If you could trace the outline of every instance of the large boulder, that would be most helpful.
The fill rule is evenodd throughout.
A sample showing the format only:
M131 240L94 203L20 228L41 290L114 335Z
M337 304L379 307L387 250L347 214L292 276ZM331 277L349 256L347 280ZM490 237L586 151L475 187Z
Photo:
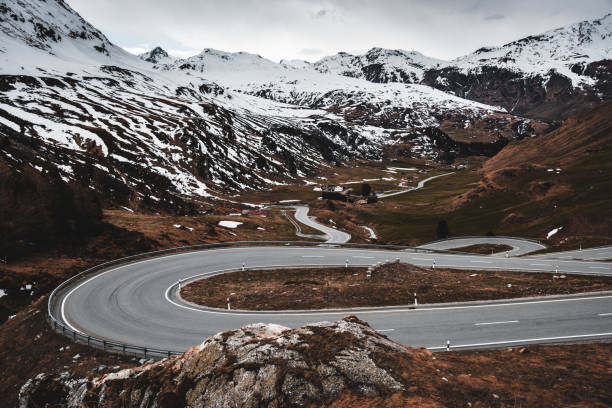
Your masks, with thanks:
M90 379L40 374L22 387L19 398L19 406L24 408L42 406L48 401L73 407L183 407L211 407L302 406L327 404L343 396L352 395L357 398L378 398L400 393L403 399L417 392L408 385L407 376L414 376L428 382L429 386L419 387L419 395L411 396L422 399L424 391L430 397L441 381L435 372L430 351L414 350L398 344L371 329L367 324L354 317L349 317L340 321L316 323L293 329L271 324L252 324L237 330L220 333L207 339L200 345L192 348L183 355Z

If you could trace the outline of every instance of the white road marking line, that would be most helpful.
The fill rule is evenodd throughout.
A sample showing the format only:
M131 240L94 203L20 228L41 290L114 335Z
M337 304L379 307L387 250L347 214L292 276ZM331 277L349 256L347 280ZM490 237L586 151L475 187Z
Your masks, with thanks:
M410 258L413 260L431 261L435 260L434 259L424 258Z
M549 267L552 265L546 264L530 264L530 266L544 266Z
M486 261L476 260L472 260L469 262L478 263L487 263L489 264L493 262L490 261Z
M537 338L514 340L500 341L496 342L480 343L457 345L451 345L451 349L474 347L492 346L505 344L526 343L530 343L543 341L562 340L581 338L586 338L607 336L606 337L612 336L612 332L607 333L599 333L591 334L575 335L552 337ZM446 350L446 345L444 346L427 347L428 349L433 350Z
M602 269L606 270L610 268L605 267L591 266L588 268L593 269Z
M516 320L513 320L509 321L505 321L491 322L477 323L473 324L476 326L487 325L508 324L513 323L517 323L520 321Z
M612 316L612 313L599 313L598 316Z
M352 256L352 258L356 258L369 259L373 259L376 257L370 256Z
M405 308L390 310L384 310L368 311L364 313L370 314L413 311L413 312L436 311L470 308L499 307L520 305L520 302L491 305L453 306L439 308L417 309L413 310ZM65 305L67 300L75 291L89 282L97 278L106 274L133 265L129 264L112 268L91 277L74 288L62 299L60 307L60 312L63 322L75 332L82 333L69 323L65 314ZM177 284L177 282L166 289L165 296L166 300L178 307L195 311L215 314L226 313L216 311L197 309L179 304L169 299L168 293L171 287ZM192 256L195 252L183 252L185 253L165 254L153 258L138 261L138 263L154 262L164 258L187 256ZM594 296L596 297L583 298L543 300L528 303L550 303L571 301L584 300L595 300L610 297L608 296ZM237 248L217 248L204 251L210 253L231 251L235 251ZM346 310L339 312L321 312L321 314L345 314ZM318 313L300 313L301 316L310 316ZM333 251L337 249L328 249L316 248L316 250L325 251ZM239 315L254 315L251 313L232 313ZM301 248L299 247L294 249L309 250L313 248ZM522 270L519 268L506 268L510 270ZM566 272L582 273L582 271L568 271ZM595 334L594 336L600 336L604 334ZM423 260L433 260L431 259L420 259ZM612 335L612 333L607 333L607 335ZM420 258L411 258L415 260ZM213 273L216 271L212 271L208 273ZM247 250L252 249L247 247Z
M378 330L375 331L379 332L388 332L396 330L394 329L382 329Z
M306 258L322 258L325 256L313 255L304 255L301 257Z

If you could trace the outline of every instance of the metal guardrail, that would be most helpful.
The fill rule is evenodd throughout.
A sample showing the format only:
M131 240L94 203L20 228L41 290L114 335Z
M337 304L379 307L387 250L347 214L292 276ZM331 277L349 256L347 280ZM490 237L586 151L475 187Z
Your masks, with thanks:
M49 314L49 321L52 327L55 331L64 335L70 338L75 342L85 344L89 346L101 349L105 351L118 353L126 355L142 356L146 359L156 359L170 357L173 355L180 355L184 353L179 351L164 350L133 345L106 340L74 331Z
M281 245L286 246L318 246L402 250L408 250L419 253L466 254L457 251L428 249L398 245L347 243L338 244L307 241L235 241L210 244L203 244L171 248L137 254L112 260L87 269L69 278L54 289L49 296L48 305L48 321L54 330L70 338L74 341L111 352L122 353L127 355L142 356L146 358L161 358L184 354L182 351L164 350L117 342L85 334L74 330L54 315L59 310L59 294L67 289L74 283L90 275L94 275L111 267L153 257L170 254L225 247Z
M170 254L186 252L197 250L211 249L234 246L261 246L272 245L295 246L341 246L345 247L391 249L399 250L406 249L413 249L417 252L433 252L429 250L422 250L406 246L347 243L343 244L327 244L319 242L303 241L237 241L187 246L165 249L138 254L120 258L103 263L87 269L69 278L54 289L49 296L48 305L48 321L54 330L70 338L74 341L111 352L122 353L128 355L143 356L147 358L160 358L183 354L183 351L165 350L157 349L111 341L106 339L88 335L74 330L56 316L59 306L59 294L67 289L74 283L86 277L105 270L111 267L153 257Z

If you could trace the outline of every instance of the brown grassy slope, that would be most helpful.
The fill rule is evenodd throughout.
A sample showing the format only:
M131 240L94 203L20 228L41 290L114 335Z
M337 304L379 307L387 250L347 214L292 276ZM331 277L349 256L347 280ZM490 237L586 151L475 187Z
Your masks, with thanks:
M137 232L159 243L161 247L173 247L187 245L235 241L245 241L282 240L295 241L303 240L295 235L295 228L283 214L280 209L272 209L266 212L266 215L232 216L217 214L200 214L188 217L163 214L154 214L132 213L127 211L115 209L106 209L104 213L104 220L123 229ZM217 225L222 220L240 222L243 223L235 228L228 228ZM182 226L177 228L176 224Z
M496 155L484 163L482 171L486 174L505 168L525 164L556 165L563 166L587 159L590 153L612 148L612 101L608 101L595 109L567 119L560 128L536 138L527 138L509 144Z
M206 342L204 348L193 348L184 355L136 369L131 375L90 382L86 394L80 397L84 406L106 408L133 406L181 407L188 406L266 406L289 407L297 406L374 407L607 407L612 400L611 375L612 347L608 344L587 344L556 346L533 346L515 349L434 353L427 350L404 348L393 344L353 316L346 319L340 330L339 323L284 331L277 335L266 332L244 334L244 329L229 331ZM65 406L68 390L63 387L65 380L33 381L37 385L26 387L30 407L49 406ZM67 359L63 359L67 366L64 370L79 378L84 374ZM15 399L3 400L6 406L13 406ZM61 369L50 371L54 379ZM398 384L402 389L390 388L390 384Z
M462 351L446 353L436 353L432 357L439 378L445 377L444 386L436 386L440 395L433 393L419 400L420 385L408 375L406 381L408 392L375 398L364 398L349 392L344 393L335 401L327 406L337 408L362 407L470 407L474 408L497 407L610 407L612 403L612 388L608 386L612 380L612 344L580 344L556 346L531 346L524 348L478 351ZM405 360L397 358L394 369L402 373L411 369Z
M545 240L548 232L554 228L563 227L561 231L545 244L561 249L577 249L581 243L583 247L601 245L612 242L612 137L611 120L612 101L593 110L569 119L561 128L548 134L511 143L495 156L484 163L482 171L460 170L451 175L433 180L420 190L384 199L373 205L349 208L346 214L350 214L357 223L374 227L379 235L379 242L416 245L434 240L436 227L440 220L446 220L452 236L493 234L519 236ZM472 170L476 161L469 159Z
M46 321L47 309L47 296L39 299L14 317L0 326L0 370L3 374L3 379L0 383L0 405L7 407L16 406L18 390L27 380L43 372L68 372L72 376L86 376L90 374L99 375L128 367L138 365L131 358L118 356L74 343L68 338L55 333ZM44 397L46 403L52 404L55 402ZM78 354L78 358L73 358Z
M434 270L403 263L390 263L375 269L370 280L366 279L365 268L312 268L241 271L219 275L193 282L182 289L181 296L189 301L213 307L226 308L226 298L231 298L231 306L235 309L263 310L310 309L405 305L413 303L413 295L416 291L419 303L436 303L461 301L487 300L575 293L604 290L612 290L612 277L497 271L469 271L438 268Z
M482 170L483 177L478 187L461 196L455 203L465 207L487 204L497 201L502 205L508 205L508 211L501 223L502 228L509 230L525 227L525 230L548 230L561 226L565 229L548 244L561 245L586 239L594 245L609 242L612 237L612 152L612 100L593 110L568 119L559 129L537 138L521 140L510 144L483 165Z
M462 247L453 248L450 250L454 251L471 253L482 254L490 254L504 252L509 251L514 248L508 245L498 244L475 244L471 245Z
M11 166L0 156L0 257L7 257L11 260L28 254L62 245L72 245L80 242L99 232L102 213L98 196L83 185L76 183L65 183L57 171L42 173L27 165L23 165L18 168Z

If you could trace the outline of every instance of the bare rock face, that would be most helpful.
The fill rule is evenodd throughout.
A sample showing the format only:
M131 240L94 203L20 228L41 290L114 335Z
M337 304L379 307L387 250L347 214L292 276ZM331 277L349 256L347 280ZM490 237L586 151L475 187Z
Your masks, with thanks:
M349 317L337 322L322 322L295 329L269 324L248 325L238 330L220 333L187 351L184 355L91 379L57 378L41 375L29 381L22 387L19 398L19 407L38 407L49 401L73 407L181 407L246 407L269 406L273 407L318 405L328 403L347 393L362 398L384 397L396 393L407 393L405 373L398 369L399 361L405 368L409 359L420 372L425 371L430 379L436 377L430 353L425 350L414 350L400 345L375 332L365 323L354 317ZM430 383L440 382L436 379Z

